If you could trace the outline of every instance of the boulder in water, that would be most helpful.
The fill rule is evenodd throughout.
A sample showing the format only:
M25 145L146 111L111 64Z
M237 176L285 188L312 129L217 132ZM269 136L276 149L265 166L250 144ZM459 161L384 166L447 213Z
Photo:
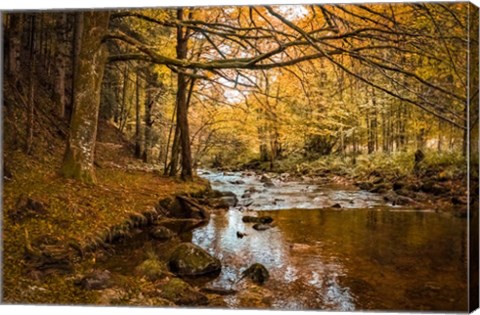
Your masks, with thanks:
M255 263L252 265L244 271L242 272L242 276L240 280L244 278L247 278L251 280L255 283L261 285L265 283L269 278L269 273L265 266L262 266L264 265L257 263Z
M178 245L173 252L169 260L169 267L171 271L180 276L196 276L205 275L218 272L221 270L221 265L220 261L198 246L187 242Z
M269 216L262 216L258 217L250 216L247 215L242 217L242 221L246 223L257 223L268 224L273 222L273 218Z
M263 174L260 179L260 182L265 183L272 183L272 179L268 176L265 174Z
M262 231L270 229L272 226L268 224L257 223L253 225L253 229L260 231Z

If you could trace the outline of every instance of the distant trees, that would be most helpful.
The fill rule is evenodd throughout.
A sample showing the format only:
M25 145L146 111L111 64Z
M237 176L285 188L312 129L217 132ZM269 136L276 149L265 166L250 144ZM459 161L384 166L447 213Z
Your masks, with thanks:
M63 169L64 175L90 182L94 182L93 157L99 108L103 117L112 120L121 131L131 135L135 143L135 156L149 162L161 160L166 174L176 175L180 164L182 178L189 181L194 174L195 154L204 154L214 147L200 141L234 143L236 147L253 147L263 159L273 161L293 152L316 155L383 151L388 153L426 145L434 138L439 151L453 146L458 133L467 132L467 45L467 5L463 3L442 4L390 4L239 7L202 9L188 8L153 10L127 10L108 12L8 14L6 21L6 64L9 75L14 78L28 68L22 56L29 50L22 46L33 46L36 64L51 77L53 98L58 104L57 116L69 118L71 114L70 132ZM232 138L225 129L238 124L239 116L243 119L238 127L249 135L237 134ZM221 113L206 123L204 113ZM33 38L31 45L25 38Z

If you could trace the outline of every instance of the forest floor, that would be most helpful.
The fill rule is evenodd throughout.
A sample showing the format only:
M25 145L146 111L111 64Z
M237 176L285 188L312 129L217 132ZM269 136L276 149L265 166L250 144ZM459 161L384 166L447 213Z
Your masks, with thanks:
M92 268L95 260L95 255L74 258L68 263L60 258L53 262L49 260L52 255L68 255L79 250L81 256L96 242L101 243L115 228L118 234L122 227L129 229L128 223L137 218L142 218L147 213L154 211L160 199L177 195L198 194L208 189L208 182L197 178L193 183L185 183L180 180L164 177L149 169L140 170L141 163L132 158L128 143L122 139L115 128L103 122L100 127L97 149L96 172L98 183L93 186L62 178L59 174L63 152L62 142L54 137L43 143L36 143L35 155L27 155L20 149L12 149L7 145L4 149L3 230L3 302L8 303L29 303L82 304L97 303L98 295L95 291L83 290L74 284L76 279L74 275L83 274ZM72 268L74 272L62 272ZM12 139L6 139L7 144Z

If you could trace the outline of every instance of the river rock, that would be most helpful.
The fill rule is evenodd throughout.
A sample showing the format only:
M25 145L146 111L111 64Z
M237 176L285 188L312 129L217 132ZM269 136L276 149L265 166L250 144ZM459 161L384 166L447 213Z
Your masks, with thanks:
M209 274L221 271L221 265L220 261L198 246L191 243L181 243L174 250L169 260L169 267L171 271L180 276L197 276Z
M373 183L367 182L359 182L355 184L359 187L359 189L367 191L370 191L374 187Z
M269 176L268 176L265 174L263 174L260 179L260 182L264 183L268 183L270 182L271 184L272 180Z
M236 233L237 238L242 238L248 234L238 231Z
M209 212L192 198L187 197L183 196L177 196L177 200L178 200L181 207L181 213L176 214L181 218L190 218L203 220L208 221L210 217Z
M238 204L238 199L234 196L222 196L224 197L213 198L209 198L206 203L212 208L217 209L227 209L230 207L234 207Z
M382 193L386 192L389 188L389 185L387 184L381 183L377 185L376 185L372 188L369 191L373 193Z
M269 216L262 216L258 217L250 216L247 215L242 217L242 221L246 223L257 223L268 224L273 222L273 218Z
M404 182L398 181L394 183L393 182L393 187L392 187L394 191L396 191L402 189L406 186Z
M416 204L416 202L411 198L406 196L398 195L394 192L393 191L383 196L385 201L390 203L395 206L396 205L409 205Z
M258 231L262 231L270 229L273 226L271 226L267 224L257 223L253 225L253 229L257 230Z
M251 198L246 198L241 201L241 205L244 207L248 207L252 205L254 202L255 201Z
M427 182L421 185L420 190L426 193L428 193L436 195L440 195L444 194L448 192L448 190L447 188L437 184L435 182L431 181L432 182Z
M240 280L244 278L247 278L251 280L255 283L261 285L265 283L269 278L269 273L265 266L262 266L264 265L257 263L255 263L252 265L244 271L243 270L241 278Z
M200 292L196 290L186 282L178 278L172 278L158 284L157 287L160 291L159 295L163 298L171 301L178 305L193 306L207 305L208 299L205 295Z
M183 219L167 218L163 218L154 222L155 226L163 226L173 231L174 233L179 234L186 233L198 227L205 225L207 222L203 220L197 219Z
M234 181L228 181L232 184L237 185L245 184L246 183L242 180L236 180Z
M240 197L243 199L251 198L251 193L250 192L246 192Z
M255 193L259 191L253 186L250 187L244 192Z
M395 190L395 192L397 195L404 196L411 198L416 198L416 193L412 191L405 189L397 189L399 190Z
M177 235L171 230L166 227L162 226L155 226L150 232L150 236L155 239L162 241L165 241L170 239Z
M264 174L264 175L261 176L260 181L260 182L263 183L264 188L265 187L271 187L275 186L271 178Z

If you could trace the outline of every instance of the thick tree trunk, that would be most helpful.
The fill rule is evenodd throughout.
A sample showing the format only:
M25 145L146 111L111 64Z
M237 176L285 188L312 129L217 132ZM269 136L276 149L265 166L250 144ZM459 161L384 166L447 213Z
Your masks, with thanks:
M102 40L108 29L109 17L109 12L101 11L83 13L83 29L81 37L81 45L76 66L74 82L74 109L71 121L69 138L63 163L62 172L64 176L90 183L96 182L94 171L94 155L101 87L105 65L108 55L106 47L102 44Z
M169 176L176 176L178 168L179 157L180 151L180 139L181 134L180 127L177 122L175 126L175 131L174 138L172 146L172 154L170 163L169 168L165 172L169 174ZM190 105L191 97L192 97L195 84L195 79L191 78L186 103L187 112ZM170 138L172 130L172 127L168 138L168 142L170 142ZM167 156L168 154L168 148L167 150ZM172 121L173 124L173 118Z
M75 96L75 80L78 62L82 41L82 37L84 26L83 12L75 12L73 32L71 57L72 69L72 82L71 91L72 89L71 96L70 104L71 114L74 110Z
M190 137L188 121L187 89L186 76L181 72L179 72L177 78L177 94L176 98L177 106L177 123L179 127L182 158L182 165L181 178L184 180L191 180L193 176L192 162L190 141ZM186 37L182 26L177 26L177 45L176 50L178 59L185 59L187 55L187 37ZM177 9L177 20L183 20L183 9Z

